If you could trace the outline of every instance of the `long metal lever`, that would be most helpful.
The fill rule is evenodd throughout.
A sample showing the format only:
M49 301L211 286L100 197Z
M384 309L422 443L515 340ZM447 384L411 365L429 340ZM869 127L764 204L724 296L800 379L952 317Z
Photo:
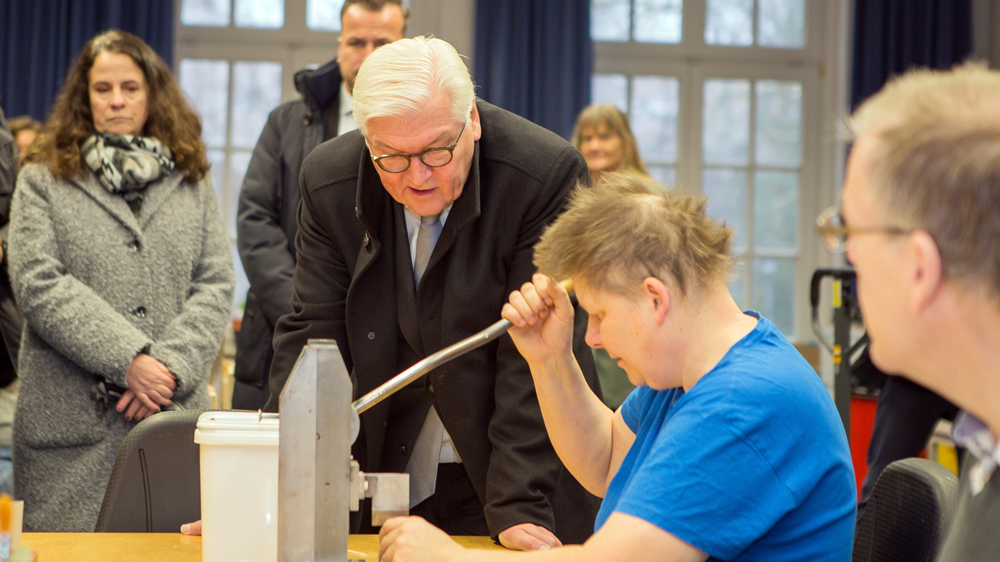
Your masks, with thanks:
M416 363L412 366L353 402L352 405L357 414L361 414L428 372L451 360L480 347L504 334L513 324L505 319L501 319L483 330L435 353ZM560 285L570 293L573 289L573 283L571 279L560 281Z

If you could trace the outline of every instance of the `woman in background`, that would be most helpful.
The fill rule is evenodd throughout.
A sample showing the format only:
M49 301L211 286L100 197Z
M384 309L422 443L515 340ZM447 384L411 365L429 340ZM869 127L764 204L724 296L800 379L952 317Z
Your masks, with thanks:
M234 280L230 246L211 186L199 119L185 101L167 66L150 47L134 36L114 29L91 39L70 71L43 131L30 148L13 197L9 250L9 269L16 298L27 321L17 370L21 381L14 427L15 491L25 502L24 531L76 532L93 531L119 444L139 420L169 407L208 408L207 378L229 318Z
M608 104L594 104L585 108L578 117L574 130L572 139L573 145L584 155L594 184L603 172L629 172L649 177L648 169L639 156L636 142L629 125L628 117L615 106Z
M594 104L585 108L579 115L573 131L572 143L585 157L591 176L592 184L597 182L604 172L627 172L649 177L648 171L638 152L637 144L629 126L628 117L615 106L610 104ZM605 404L614 410L618 408L634 387L629 381L627 375L608 354L605 349L593 349L594 356Z

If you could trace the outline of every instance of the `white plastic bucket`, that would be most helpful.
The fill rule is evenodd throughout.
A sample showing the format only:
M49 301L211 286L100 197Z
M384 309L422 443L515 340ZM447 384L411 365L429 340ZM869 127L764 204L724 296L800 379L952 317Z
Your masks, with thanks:
M278 460L279 420L275 417L263 417L257 412L205 412L199 417L194 441L200 445L201 504L203 526L203 562L275 562L277 558Z

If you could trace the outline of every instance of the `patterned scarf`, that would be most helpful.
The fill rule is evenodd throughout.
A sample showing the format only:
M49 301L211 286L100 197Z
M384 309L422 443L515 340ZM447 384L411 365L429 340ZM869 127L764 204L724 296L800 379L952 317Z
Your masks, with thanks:
M81 154L87 166L97 177L101 184L111 193L123 196L125 200L130 202L140 199L142 190L149 184L167 175L175 166L170 149L156 138L95 132L81 144Z

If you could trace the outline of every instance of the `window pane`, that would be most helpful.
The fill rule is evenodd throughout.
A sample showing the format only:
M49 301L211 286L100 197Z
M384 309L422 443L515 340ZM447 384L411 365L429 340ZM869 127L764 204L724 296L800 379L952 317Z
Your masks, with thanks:
M805 0L759 0L758 44L770 47L799 48L804 47L805 37Z
M705 163L718 164L734 164L739 165L748 163L750 92L750 83L746 80L733 80L711 79L705 81L703 101L703 159Z
M180 18L182 24L192 26L203 26L224 27L229 25L230 19L230 0L182 0Z
M768 249L797 250L798 244L799 172L775 171L756 171L754 179L754 245L758 251Z
M237 61L234 66L233 111L233 122L231 144L235 146L251 148L255 146L269 114L281 101L281 80L282 64L275 62L257 62Z
M708 0L707 5L705 36L705 43L713 45L750 46L753 42L753 0Z
M282 28L284 23L284 0L235 0L234 20L236 27L265 28Z
M225 222L227 226L230 237L236 237L236 217L240 190L252 155L251 151L234 151L230 157L230 185L229 200L227 206L223 210Z
M742 253L746 251L747 174L746 170L716 169L704 169L702 175L702 192L707 198L707 212L709 216L717 220L725 222L727 226L735 230L732 249L734 253Z
M677 120L679 105L679 84L677 78L660 76L638 76L633 78L630 123L638 145L641 157L648 163L675 163L677 158Z
M672 166L648 166L648 170L651 177L658 182L668 187L673 187L676 182L676 168Z
M801 136L802 90L801 82L762 80L756 83L756 136L755 159L758 164L795 167L799 166L801 161Z
M592 77L592 92L591 101L595 104L613 104L624 113L628 113L627 79L624 75L614 74L594 74Z
M742 255L733 255L734 266L730 272L727 285L733 298L741 310L747 309L745 302L746 270L745 264L746 258Z
M752 308L773 322L784 335L791 337L794 333L794 323L795 263L795 259L769 258L758 258L753 260L753 269Z
M220 212L225 222L225 202L223 193L225 184L225 165L226 159L224 150L207 150L207 156L210 166L211 179L213 187L216 192L218 205Z
M629 0L591 0L591 36L594 41L627 41L629 37L629 26L630 4Z
M307 0L307 27L311 29L326 31L340 31L341 28L340 15L344 0Z
M228 104L229 62L219 60L182 59L180 63L180 86L202 118L202 140L208 146L224 146L226 142Z
M671 43L679 43L681 39L682 21L682 0L635 0L635 10L633 15L634 29L634 40L642 42Z

